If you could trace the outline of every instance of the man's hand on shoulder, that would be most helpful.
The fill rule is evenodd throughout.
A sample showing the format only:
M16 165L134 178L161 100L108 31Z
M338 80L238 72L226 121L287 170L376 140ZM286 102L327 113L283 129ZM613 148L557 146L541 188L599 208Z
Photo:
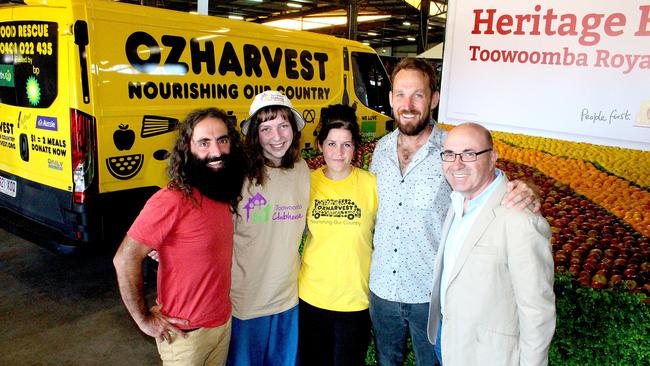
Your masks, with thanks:
M519 180L514 180L509 182L508 183L508 191L501 204L508 208L515 207L521 210L528 208L533 212L538 213L541 208L541 203L539 195L539 188L531 182L526 182Z

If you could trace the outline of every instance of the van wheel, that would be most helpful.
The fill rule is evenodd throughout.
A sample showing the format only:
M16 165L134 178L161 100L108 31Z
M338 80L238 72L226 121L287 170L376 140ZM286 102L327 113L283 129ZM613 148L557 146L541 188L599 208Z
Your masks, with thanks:
M27 135L23 133L21 135L20 133L20 138L19 147L21 159L26 162L30 161L29 160L29 145L27 137Z

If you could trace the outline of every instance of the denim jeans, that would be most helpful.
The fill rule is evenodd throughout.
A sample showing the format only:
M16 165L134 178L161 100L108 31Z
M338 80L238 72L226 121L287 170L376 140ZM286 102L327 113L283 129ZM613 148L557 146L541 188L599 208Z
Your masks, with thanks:
M232 333L226 366L293 366L297 365L298 339L298 325L299 311L297 306L280 313L246 320L242 320L232 317Z
M437 359L440 365L443 365L441 349L441 334L442 324L442 320L441 318L439 325L436 338L436 342L435 346L434 346Z
M427 335L427 324L429 307L429 303L417 304L402 303L385 300L370 292L370 314L373 326L377 351L377 358L379 366L401 366L405 358L407 337L410 333L417 366L422 366L438 365L433 345L429 341Z

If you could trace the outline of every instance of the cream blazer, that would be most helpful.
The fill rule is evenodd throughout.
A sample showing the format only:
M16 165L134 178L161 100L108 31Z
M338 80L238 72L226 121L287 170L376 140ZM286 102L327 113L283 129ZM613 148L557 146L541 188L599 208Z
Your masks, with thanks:
M464 243L451 274L445 296L445 316L443 320L441 347L444 366L495 365L546 365L548 361L547 353L555 328L556 314L553 288L554 270L550 240L550 228L544 217L525 210L501 207L500 202L506 191L508 181L504 180L493 192L480 212ZM451 207L444 223L441 245L435 260L434 269L433 288L429 311L428 334L430 341L434 344L441 316L440 299L440 283L446 237L454 215Z

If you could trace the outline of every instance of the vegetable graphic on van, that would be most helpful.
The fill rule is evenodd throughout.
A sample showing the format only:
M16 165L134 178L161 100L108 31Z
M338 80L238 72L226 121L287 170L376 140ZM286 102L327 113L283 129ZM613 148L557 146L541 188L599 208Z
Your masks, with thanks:
M350 199L328 199L320 200L316 199L314 205L312 215L314 219L318 219L322 217L341 218L346 218L351 221L357 218L361 218L361 209Z

